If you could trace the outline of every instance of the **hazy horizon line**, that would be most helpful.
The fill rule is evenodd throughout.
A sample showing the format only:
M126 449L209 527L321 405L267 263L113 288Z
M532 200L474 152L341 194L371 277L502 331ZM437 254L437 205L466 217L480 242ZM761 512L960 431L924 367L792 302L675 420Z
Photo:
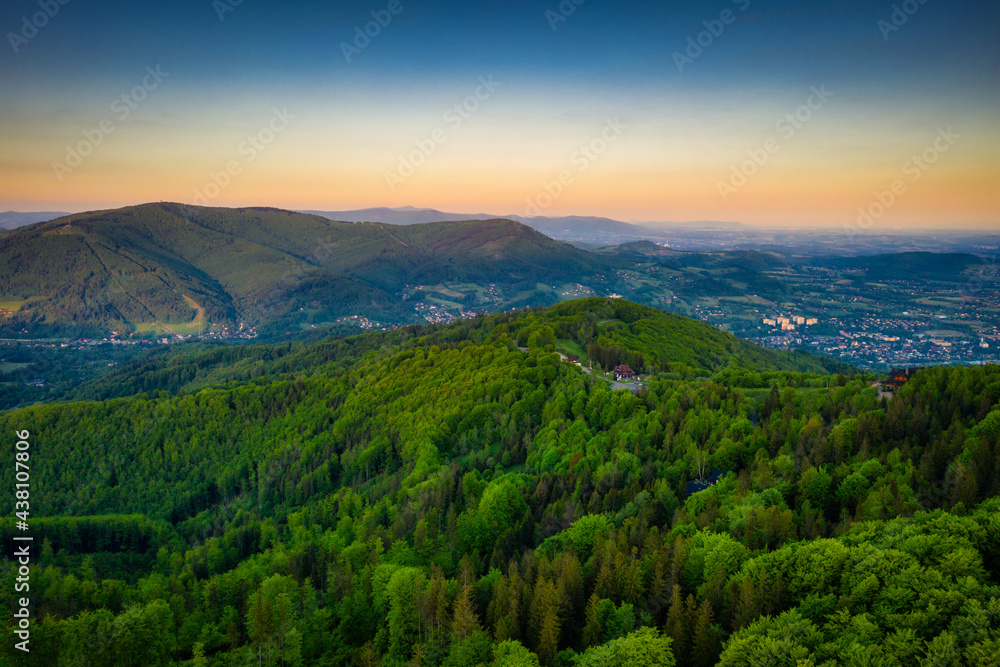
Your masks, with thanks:
M379 205L356 208L321 207L308 207L290 208L265 204L198 206L204 208L242 209L251 208L271 208L296 212L335 212L350 213L378 209L415 212L434 211L451 216L471 216L467 219L476 219L480 216L488 216L492 219L504 219L519 218L535 220L549 220L567 218L599 218L641 227L668 227L691 228L685 226L712 224L739 225L745 228L741 231L841 231L853 221L846 220L842 223L759 223L734 220L640 220L596 214L572 213L561 215L549 215L529 216L511 212L500 214L488 211L469 212L448 210L431 206L389 206ZM871 234L890 235L939 232L956 233L967 232L1000 234L1000 222L993 226L980 224L936 222L938 226L914 223L910 225L893 224L891 229L868 230ZM25 215L47 213L59 214L54 219L68 215L77 215L161 203L181 204L187 206L198 205L168 200L158 200L132 204L67 211L56 206L35 210L20 210L0 205L3 214ZM714 230L706 229L703 231L728 231L737 232L742 230Z

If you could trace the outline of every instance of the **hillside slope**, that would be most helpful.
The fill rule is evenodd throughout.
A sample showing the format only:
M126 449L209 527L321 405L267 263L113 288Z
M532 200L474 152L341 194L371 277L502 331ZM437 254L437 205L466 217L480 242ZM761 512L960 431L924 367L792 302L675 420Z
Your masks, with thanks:
M833 258L826 259L830 265L862 271L867 279L889 281L903 279L919 279L946 282L963 282L968 280L968 270L986 265L986 260L979 256L963 253L946 253L911 252L889 255L880 255L867 257Z
M149 329L187 333L236 327L238 323L297 328L304 322L327 323L347 315L360 315L391 322L415 321L416 315L404 301L408 286L457 282L492 288L490 306L496 307L513 298L528 303L557 300L551 292L535 295L539 283L571 280L612 270L616 262L558 243L513 221L450 222L408 226L345 223L274 209L219 209L161 203L71 216L22 228L0 240L0 302L16 304L16 315L0 322L0 329L27 334L57 333L70 326L129 331Z
M574 666L786 664L760 656L794 656L800 664L991 664L1000 646L1000 519L1000 368L934 368L917 374L887 405L860 379L788 374L733 380L734 372L686 380L676 370L656 376L644 392L615 391L550 353L547 337L598 330L598 339L640 341L651 355L674 348L699 363L730 365L739 355L714 357L721 341L695 322L689 332L709 347L685 339L686 320L662 319L633 304L596 300L485 320L377 336L401 336L397 346L365 346L365 339L275 349L274 364L290 363L291 375L186 392L50 405L0 413L0 430L31 432L31 527L44 567L32 570L33 640L29 664L217 664ZM14 519L0 519L2 542L13 545ZM0 661L16 665L11 641L0 646ZM9 547L3 571L12 582L17 568ZM201 362L197 357L176 361L182 375ZM14 466L0 470L0 484L14 485ZM717 484L701 482L713 468L723 472ZM316 372L294 374L300 361Z
M210 386L224 386L232 382L264 381L316 375L400 350L436 345L509 340L523 347L532 345L542 351L581 349L585 363L609 370L619 363L632 363L639 372L669 373L676 377L705 377L726 370L760 373L784 372L823 373L852 372L849 366L833 360L808 354L768 350L697 321L623 300L588 298L561 303L555 306L479 317L446 325L409 326L386 332L376 331L344 338L331 337L314 342L291 342L274 345L189 345L158 350L117 367L68 394L73 400L103 400L140 394L192 392Z

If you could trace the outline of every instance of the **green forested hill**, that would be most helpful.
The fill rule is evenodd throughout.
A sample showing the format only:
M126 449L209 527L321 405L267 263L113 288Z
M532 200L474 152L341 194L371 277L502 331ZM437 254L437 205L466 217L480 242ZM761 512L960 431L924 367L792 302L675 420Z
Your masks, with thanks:
M339 223L320 217L272 209L219 209L160 203L70 216L22 228L0 240L0 302L15 303L15 317L0 321L0 330L56 335L62 331L141 330L151 328L189 334L244 322L254 325L289 326L307 316L328 323L342 316L361 315L393 322L415 321L414 309L403 302L405 288L428 283L470 283L487 288L492 285L497 302L552 303L558 299L551 293L535 294L539 283L599 277L618 266L615 261L550 239L518 223L504 220L435 223L409 226Z
M860 379L790 372L793 359L759 357L709 327L655 315L630 303L594 300L422 330L404 330L341 341L249 347L227 360L231 348L196 351L173 367L156 359L129 373L155 375L149 395L47 405L0 413L0 432L31 431L32 528L42 550L32 570L33 644L26 665L578 665L993 665L1000 652L1000 367L942 368L920 372L888 403ZM563 361L550 349L586 343L602 354L641 354L658 372L638 394L619 390ZM5 559L0 576L12 591L16 567ZM688 485L719 470L714 487ZM0 661L18 659L8 637ZM0 522L9 550L12 521ZM14 484L10 465L1 483Z
M775 352L739 339L728 333L698 321L627 301L592 298L565 302L528 316L517 325L515 337L525 345L531 345L532 334L545 344L551 339L571 339L585 349L589 358L609 370L619 363L628 363L639 372L674 371L688 377L717 371L727 368L740 368L756 372L779 371L824 372L846 370L847 365L804 353Z
M759 347L703 323L623 300L591 298L567 302L551 307L485 316L445 325L408 326L389 332L374 332L343 338L331 338L311 343L292 342L275 345L191 345L162 349L123 365L72 392L69 398L95 400L166 391L173 393L236 381L257 381L330 371L332 367L346 367L368 354L386 354L384 351L467 341L481 343L508 337L523 347L582 352L584 361L608 371L620 363L629 363L640 373L668 372L677 377L707 376L724 369L741 369L752 372L793 371L812 373L850 372L850 367L832 360L803 353L778 352Z
M677 257L680 253L678 251L658 245L651 241L646 240L644 241L636 241L624 243L616 246L608 246L598 249L601 253L632 257L649 258L658 258L664 261L668 261L673 258Z
M963 253L953 253L941 254L925 252L911 252L890 255L850 258L831 258L825 259L830 265L863 271L868 280L899 280L901 275L909 279L917 279L950 282L965 282L968 278L967 271L971 268L981 267L987 263L982 257Z

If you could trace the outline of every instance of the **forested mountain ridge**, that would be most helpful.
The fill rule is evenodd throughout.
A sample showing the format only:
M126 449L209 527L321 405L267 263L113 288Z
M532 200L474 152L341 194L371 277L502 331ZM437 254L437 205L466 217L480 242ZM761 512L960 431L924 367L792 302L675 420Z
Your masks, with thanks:
M366 355L381 355L407 348L467 342L481 343L507 336L519 346L580 353L585 362L608 371L621 362L632 365L639 373L667 372L678 378L706 377L724 369L742 369L754 372L795 371L813 373L851 372L849 365L804 353L766 350L706 324L624 300L589 298L567 302L546 308L534 308L473 318L445 325L414 325L386 332L377 331L345 337L331 337L315 342L291 342L272 345L194 345L161 349L123 365L69 393L72 400L97 400L164 391L174 393L233 382L259 381L263 379L292 379L296 376L330 370L329 364L343 369Z
M869 280L898 280L901 275L909 279L918 278L950 282L967 280L967 272L972 269L989 265L989 261L980 256L964 253L947 253L910 252L896 254L846 258L840 257L827 259L828 264L862 271Z
M219 349L195 352L170 372L168 363L130 371L162 373L149 395L36 406L0 413L0 432L32 431L33 531L43 550L31 575L37 623L27 664L346 665L687 665L996 664L1000 605L1000 367L930 369L919 373L889 402L860 378L790 372L791 357L749 358L720 331L621 301L592 300L449 325L275 348L253 346L228 375ZM607 382L561 360L552 350L584 343L595 352L642 354L655 374L638 393L611 390ZM716 485L692 494L688 484L715 469L724 473ZM0 576L12 588L16 570L5 560ZM0 659L17 665L10 640ZM14 526L0 521L7 546ZM260 362L258 378L241 381Z
M407 288L423 284L464 283L495 287L495 299L525 305L554 302L556 297L535 294L538 283L571 280L614 271L620 262L558 242L510 220L447 222L405 226L336 222L317 216L266 208L226 209L161 203L72 215L18 229L0 240L0 302L16 303L14 317L0 321L0 328L56 336L64 329L130 332L153 326L186 334L227 326L234 330L241 321L254 326L290 324L308 316L323 322L350 315L365 315L393 322L417 321L412 308L404 303Z

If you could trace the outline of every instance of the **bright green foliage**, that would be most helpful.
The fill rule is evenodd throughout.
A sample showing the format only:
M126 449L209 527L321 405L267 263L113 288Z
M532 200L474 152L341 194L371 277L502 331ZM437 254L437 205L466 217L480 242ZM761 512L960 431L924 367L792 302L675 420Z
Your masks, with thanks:
M645 323L640 308L596 301L591 312L577 304L414 332L402 331L272 350L257 345L230 356L211 350L178 360L177 386L163 386L167 366L139 366L123 376L122 386L139 386L147 370L153 394L47 405L0 413L0 432L32 431L32 526L39 550L31 578L38 647L25 664L504 665L678 664L685 665L996 664L1000 601L1000 368L938 368L921 372L887 405L861 380L780 371L783 356L741 369L737 347L720 339L659 341L661 322ZM652 377L638 394L619 390L542 350L519 351L515 342L546 325L563 341L588 332L595 318L608 338L658 364L675 352L689 361ZM727 473L712 487L689 494L688 483L715 469ZM240 353L266 370L252 383L225 372L244 373ZM0 565L0 583L12 591L17 569L9 558ZM0 520L0 537L9 545L15 529L10 519ZM15 664L12 641L0 647L0 664ZM6 467L0 484L13 487L13 466Z
M459 519L458 527L459 533L459 546L464 551L476 551L483 553L491 549L497 536L505 533L522 517L527 508L522 492L512 477L506 476L486 487L476 509L470 510Z
M427 583L422 571L411 567L401 568L391 565L383 565L376 570L373 583L376 608L385 619L385 625L380 631L376 642L385 649L386 654L391 657L402 660L408 659L419 640L419 596ZM379 584L385 580L384 588L380 595Z
M822 633L813 624L793 610L785 613L775 619L767 618L735 634L722 654L719 663L720 667L735 667L764 665L776 667L797 667L810 658L819 648L823 639Z
M613 640L602 646L589 649L580 657L576 667L673 667L676 663L670 647L671 640L662 636L653 628L643 628L625 637Z
M539 667L538 658L517 641L513 640L507 640L497 644L494 650L494 658L490 667Z

